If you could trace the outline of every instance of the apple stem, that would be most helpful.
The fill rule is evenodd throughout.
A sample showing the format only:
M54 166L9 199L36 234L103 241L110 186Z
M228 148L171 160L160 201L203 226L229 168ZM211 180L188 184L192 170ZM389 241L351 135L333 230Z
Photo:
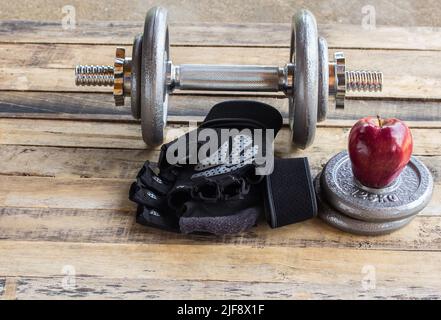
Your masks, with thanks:
M381 115L377 115L378 122L381 129L383 126L383 121L380 116Z

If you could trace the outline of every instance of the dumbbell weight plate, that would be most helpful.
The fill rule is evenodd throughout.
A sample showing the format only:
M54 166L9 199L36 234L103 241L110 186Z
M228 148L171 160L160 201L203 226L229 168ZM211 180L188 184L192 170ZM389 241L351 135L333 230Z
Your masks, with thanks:
M433 189L433 179L430 172L424 164L414 157L411 157L410 161L404 169L393 185L381 190L368 189L357 183L353 175L350 161L348 153L345 151L336 155L327 163L322 172L321 185L326 199L330 205L338 211L357 220L376 222L389 221L401 219L415 215L425 207L430 200Z
M373 236L387 234L397 230L405 226L411 222L415 216L413 216L393 221L377 222L368 222L351 218L341 213L334 209L327 203L321 190L320 181L320 174L315 178L314 183L319 212L318 214L321 219L330 225L345 232L361 235Z
M144 27L144 31L142 45L141 70L142 77L141 78L141 120L143 140L150 146L160 145L163 141L163 132L166 122L168 98L168 93L166 85L166 73L169 50L169 42L167 18L167 10L160 7L156 7L149 10L146 16Z
M306 148L314 141L317 118L319 80L318 75L319 60L318 55L318 43L317 26L314 16L308 10L301 10L293 17L291 39L291 47L290 62L295 63L294 88L293 96L289 98L289 114L290 126L292 133L292 140L293 144L302 149Z
M325 120L327 115L329 96L329 65L328 48L326 40L322 37L319 37L318 41L319 61L319 83L318 100L317 121L321 122Z
M131 110L132 116L136 119L140 119L141 115L141 109L140 104L141 96L140 91L141 93L141 85L139 80L141 79L141 72L142 40L142 35L137 35L134 39L132 50L132 62L131 85Z

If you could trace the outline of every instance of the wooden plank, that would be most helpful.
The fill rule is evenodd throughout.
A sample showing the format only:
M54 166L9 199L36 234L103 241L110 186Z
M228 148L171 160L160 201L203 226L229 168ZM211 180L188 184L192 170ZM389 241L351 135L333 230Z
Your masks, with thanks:
M79 45L66 45L4 44L0 49L0 63L6 66L0 69L0 90L62 91L73 92L109 92L108 88L98 87L76 87L74 83L73 66L79 63L99 64L113 62L114 48L110 46L95 46L87 47ZM347 94L352 97L366 97L404 99L436 100L441 98L441 77L437 70L441 68L441 52L432 51L345 50L350 69L364 69L381 70L385 75L384 89L382 93L376 93L364 92ZM257 64L284 65L287 61L288 51L284 48L262 48L258 50L254 48L230 48L196 47L175 47L171 54L175 63L183 63Z
M132 180L96 179L77 179L34 177L6 176L0 176L0 207L9 208L48 208L71 209L108 209L135 212L135 204L128 200L128 193ZM431 202L422 212L422 214L431 215L441 215L441 192L440 185L438 182L435 186Z
M0 274L16 277L51 277L59 275L64 265L74 266L77 275L109 278L177 280L210 281L235 281L283 283L300 282L332 288L333 285L356 286L366 277L366 268L375 271L376 288L416 287L425 288L427 292L441 289L441 281L439 277L441 258L441 252L429 252L340 249L266 247L262 248L243 245L226 245L222 246L206 245L188 246L190 245L112 244L99 244L2 241L0 248Z
M158 159L159 155L159 151L152 152L147 150L97 149L79 148L45 147L4 145L0 149L0 175L36 176L45 177L70 178L91 178L132 179L139 170L146 159Z
M21 300L36 299L159 299L432 299L440 298L438 288L417 286L409 287L395 283L393 287L382 286L370 290L364 289L361 282L354 282L352 286L337 284L330 285L296 281L286 283L258 282L238 282L181 280L131 279L88 277L76 276L74 282L75 286L63 286L64 277L20 277L17 281L17 299Z
M156 162L159 156L159 151L128 149L103 149L51 147L11 145L3 145L0 150L0 175L69 178L77 179L82 178L128 179L134 178L146 159ZM329 157L341 150L337 146L335 150L325 152L318 150L312 153L302 154L308 157L313 175L317 174ZM441 156L430 155L428 156L417 156L429 169L433 174L435 182L441 182ZM278 157L288 157L301 156L297 152L277 152Z
M423 213L419 215L406 227L389 235L375 237L361 236L356 236L342 232L327 225L319 219L315 219L277 229L271 229L262 217L257 226L245 232L238 234L221 236L203 235L182 235L142 226L135 223L135 210L128 212L119 210L99 209L18 208L1 208L0 213L0 239L11 241L41 241L87 243L142 244L149 244L224 245L245 245L255 247L320 248L348 248L373 250L441 251L441 215L430 216Z
M22 207L55 208L102 209L113 209L127 211L133 211L135 207L134 203L130 202L128 198L128 193L130 185L130 181L124 180L116 180L86 179L88 180L74 179L29 177L7 176L0 176L0 190L2 190L0 197L0 207Z
M293 14L299 10L306 8L314 12L318 21L330 23L348 23L360 25L365 14L362 10L367 6L366 2L362 0L343 1L339 0L329 6L318 0L311 0L307 2L294 2L290 0L268 1L260 1L258 5L253 0L246 0L239 2L232 0L214 2L210 1L200 1L196 4L177 0L167 0L160 3L169 10L170 21L209 22L213 23L220 22L290 22ZM375 10L378 25L422 25L439 26L440 10L433 1L391 0L389 1L373 1L369 3ZM157 1L149 0L134 2L129 2L119 5L114 1L99 0L93 1L69 1L76 9L76 19L79 24L85 21L116 21L120 20L133 21L143 21L146 11L159 3ZM2 14L2 19L17 19L54 20L61 24L61 20L64 15L61 9L67 3L62 0L36 0L29 4L20 2L4 7Z
M48 146L117 149L147 149L141 138L141 130L139 125L135 123L126 123L126 124L107 122L61 120L28 119L0 119L0 144L6 145ZM353 124L353 120L328 120L321 124L316 133L316 142L307 151L291 150L290 135L288 128L283 128L279 133L276 140L276 153L289 154L294 156L309 155L315 152L321 152L329 155L346 148L347 138L350 128ZM439 155L441 148L441 141L434 140L433 136L440 133L440 123L436 122L421 123L417 122L409 122L415 142L414 155ZM185 133L188 129L188 125L169 124L165 131L165 141L169 141Z
M43 21L24 20L8 20L0 21L0 43L53 43L123 45L132 45L134 35L143 31L143 21L80 21L75 30L64 30L60 26L60 22ZM170 38L172 46L241 46L264 47L289 47L290 41L290 23L238 23L212 22L207 23L202 22L184 23L171 23L170 28ZM413 27L379 26L374 30L366 30L359 24L319 24L319 32L327 41L330 48L343 48L347 49L356 48L368 49L441 50L439 40L441 33L441 28L425 27Z
M16 114L31 114L52 115L56 114L68 116L69 115L88 115L83 117L85 119L91 119L95 114L95 120L99 117L105 119L113 119L108 115L112 115L115 120L125 115L124 119L131 119L130 112L130 107L115 107L112 94L86 93L48 92L30 92L8 91L2 91L0 97L0 117Z
M8 117L60 119L95 120L134 122L129 107L130 102L126 101L126 107L115 107L112 95L100 93L75 93L2 91L0 98L0 117ZM405 101L395 100L374 100L346 99L344 110L330 108L327 119L356 119L366 116L378 114L385 118L396 117L403 120L434 121L441 121L441 102L435 101L421 101L409 100ZM206 115L210 107L216 104L229 99L244 100L255 100L269 104L277 108L286 119L288 115L288 100L284 99L250 95L250 96L178 95L171 95L169 102L168 114L171 119L182 116L189 117L202 117Z
M42 143L48 146L53 146L76 147L74 146L91 147L114 148L145 149L146 147L141 138L141 133L139 125L134 124L118 125L114 123L92 122L88 121L38 120L34 120L18 119L15 121L11 119L0 119L0 140L2 144L11 144L34 145ZM116 131L112 132L116 127L121 127Z

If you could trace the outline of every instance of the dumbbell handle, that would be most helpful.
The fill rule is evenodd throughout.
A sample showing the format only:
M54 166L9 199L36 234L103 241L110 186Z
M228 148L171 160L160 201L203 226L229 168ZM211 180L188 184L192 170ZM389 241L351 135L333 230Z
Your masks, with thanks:
M168 60L166 71L166 83L169 93L177 89L182 90L205 91L234 91L267 92L283 92L289 96L294 92L294 74L295 64L289 63L283 67L273 66L239 65L210 65L192 64L174 65ZM130 94L131 88L130 84L131 58L122 58L116 57L114 66L96 66L78 65L75 69L75 81L78 86L114 86L115 104L123 105L123 97ZM329 95L335 97L337 107L343 107L346 91L382 91L383 76L381 72L360 70L356 71L346 71L343 53L335 53L335 61L329 64ZM122 66L117 67L117 62Z
M244 65L212 65L190 64L184 64L176 66L170 65L170 76L167 77L169 88L183 90L208 91L242 91L265 92L273 92L286 91L292 88L293 79L288 79L287 67Z

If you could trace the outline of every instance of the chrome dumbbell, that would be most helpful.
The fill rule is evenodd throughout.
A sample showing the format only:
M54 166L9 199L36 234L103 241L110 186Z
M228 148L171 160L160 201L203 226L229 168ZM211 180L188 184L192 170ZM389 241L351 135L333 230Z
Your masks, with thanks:
M149 10L145 19L144 33L134 38L132 58L126 57L124 48L117 48L114 66L94 66L80 65L75 68L76 85L93 85L112 86L116 105L124 105L124 96L130 96L132 116L141 120L143 139L150 147L163 143L163 132L167 116L168 96L176 90L212 91L283 92L289 100L289 120L292 133L292 141L298 148L306 148L314 141L316 122L325 120L328 108L328 100L334 101L337 108L343 108L346 91L382 91L382 73L374 71L346 71L344 53L335 53L334 61L328 62L328 49L326 40L318 36L316 20L308 10L301 10L293 17L291 35L290 61L283 66L229 65L212 65L190 64L174 65L170 58L169 37L166 8L156 7Z

